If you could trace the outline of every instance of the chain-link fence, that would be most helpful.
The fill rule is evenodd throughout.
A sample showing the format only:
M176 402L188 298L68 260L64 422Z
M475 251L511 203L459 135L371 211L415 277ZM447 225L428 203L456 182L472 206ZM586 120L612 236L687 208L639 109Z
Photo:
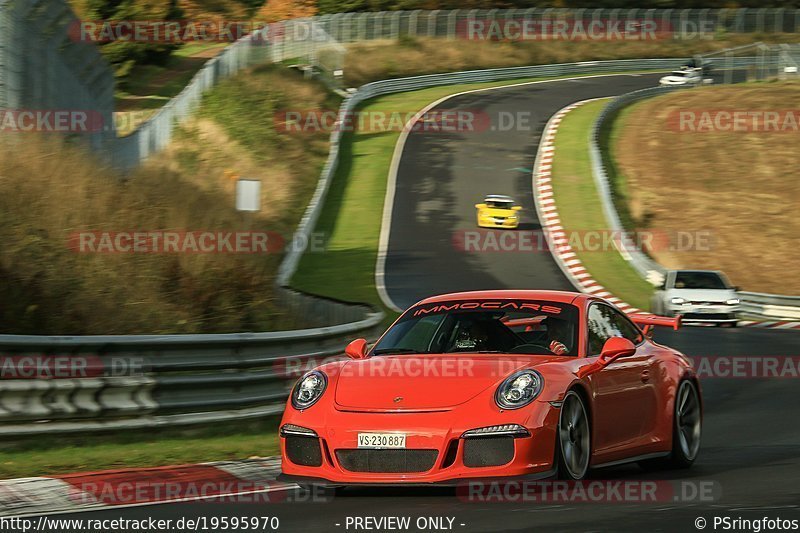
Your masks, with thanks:
M593 30L611 32L606 38L628 38L630 33L651 34L654 38L691 39L716 36L726 32L797 32L800 28L800 9L578 9L538 8L522 9L406 11L325 15L273 24L232 44L200 70L184 90L128 137L117 137L113 124L114 94L114 75L94 44L76 39L71 33L78 21L64 0L0 0L0 107L15 110L82 110L94 116L90 137L95 148L103 146L117 167L132 168L171 142L174 125L192 113L199 104L203 94L223 79L253 65L271 62L300 61L322 72L328 82L335 85L341 78L346 49L341 43L410 37L506 39L530 30L532 39L571 38L578 34L592 37ZM787 47L782 50L783 64L791 66L799 60L796 48ZM782 75L788 71L765 59L761 66L773 75ZM767 51L756 50L766 58Z
M377 39L397 39L403 36L449 38L470 37L471 30L519 31L523 22L533 23L531 27L535 32L547 28L574 31L578 23L588 31L592 31L592 23L607 25L616 22L621 23L623 29L640 27L642 23L651 22L660 33L669 32L672 37L692 39L702 34L733 33L796 33L800 28L800 10L779 8L703 9L607 9L530 8L522 9L403 11L371 13L347 13L318 16L317 20L325 31L338 41L346 43ZM553 25L557 21L569 21L567 25Z
M46 114L61 110L70 110L72 120L81 112L85 126L84 133L88 133L94 146L100 148L106 135L113 134L114 78L110 67L93 44L77 42L71 33L79 21L65 0L5 0L0 5L0 104L4 110L13 110L17 113L26 112L46 129L59 126Z

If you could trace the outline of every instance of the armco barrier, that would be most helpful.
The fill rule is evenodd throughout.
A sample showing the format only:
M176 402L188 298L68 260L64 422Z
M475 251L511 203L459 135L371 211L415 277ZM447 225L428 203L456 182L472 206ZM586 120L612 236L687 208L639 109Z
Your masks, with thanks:
M742 312L747 315L759 317L770 320L791 320L800 321L800 296L789 296L748 292L740 292Z
M342 354L344 340L367 334L381 321L381 314L374 313L363 320L333 327L283 332L204 335L54 337L0 335L0 355L3 365L0 387L0 436L20 436L47 433L80 432L174 426L258 417L281 412L290 387L306 364ZM62 356L81 363L64 375L55 377L41 361L54 356ZM11 379L10 375L22 368L27 372L22 379Z
M605 107L593 125L589 146L593 175L600 197L605 217L611 231L621 235L626 235L614 203L613 194L608 177L603 151L602 137L608 130L614 118L622 108L640 100L661 95L679 89L679 87L653 87L632 92L615 98ZM800 320L800 297L744 292L740 292L743 316L771 320ZM633 241L629 239L619 252L641 277L654 285L660 285L667 269L639 250ZM734 66L738 68L754 65L755 58L736 58ZM712 60L713 64L722 64L723 60Z

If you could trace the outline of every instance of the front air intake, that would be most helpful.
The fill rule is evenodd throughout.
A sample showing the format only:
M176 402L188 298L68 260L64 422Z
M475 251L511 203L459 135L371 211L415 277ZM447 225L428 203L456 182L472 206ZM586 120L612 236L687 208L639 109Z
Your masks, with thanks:
M335 452L338 460L343 469L353 472L384 473L416 473L428 471L433 467L438 455L438 450L376 449L342 449Z
M464 465L468 467L488 467L505 465L513 459L515 451L514 438L510 436L502 437L476 437L464 439Z
M322 465L322 456L319 438L315 437L299 436L291 435L285 437L285 445L287 458L294 464L302 466L318 467Z

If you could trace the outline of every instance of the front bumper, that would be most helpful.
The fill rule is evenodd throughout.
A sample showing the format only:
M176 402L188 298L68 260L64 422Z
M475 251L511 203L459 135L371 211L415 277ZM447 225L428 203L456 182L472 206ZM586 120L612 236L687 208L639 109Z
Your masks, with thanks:
M739 306L717 305L670 305L669 310L670 316L681 316L682 323L687 324L717 324L736 323L738 320Z
M535 402L535 408L501 412L487 408L483 414L473 409L463 413L458 409L433 412L398 413L394 412L345 412L334 409L328 410L287 411L281 427L288 423L313 430L318 435L319 456L314 455L312 465L300 464L287 453L287 437L281 436L282 479L310 485L451 485L471 479L506 478L510 476L548 477L552 475L559 410L546 402ZM501 424L521 424L531 435L524 437L490 437L494 439L512 439L514 450L497 456L503 463L475 466L475 450L484 446L508 449L508 440L486 443L490 438L461 438L464 431ZM407 454L393 450L384 450L356 461L351 460L366 450L357 447L359 432L405 433ZM436 458L427 463L417 461L418 452L424 452L427 461L434 454ZM401 457L398 461L385 459L390 453ZM378 471L387 463L394 471ZM400 471L407 465L416 471Z
M494 482L525 481L535 481L554 477L557 473L557 469L553 469L525 475L515 476L472 478L457 478L434 482L401 482L397 483L385 482L377 484L373 482L361 483L343 483L321 478L288 475L281 473L275 479L285 483L294 483L301 486L311 486L324 488L355 487L376 487L374 486L399 487L460 487L470 483L477 483L488 484Z
M483 228L504 229L514 229L518 228L519 224L519 219L507 219L503 220L495 219L491 217L481 217L478 221L478 226Z

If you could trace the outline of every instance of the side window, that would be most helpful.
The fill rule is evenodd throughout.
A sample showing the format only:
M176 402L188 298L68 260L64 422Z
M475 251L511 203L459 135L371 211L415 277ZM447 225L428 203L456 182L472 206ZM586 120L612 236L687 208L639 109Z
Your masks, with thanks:
M643 336L641 332L626 315L616 310L610 309L613 317L612 320L618 332L616 336L621 336L631 341L635 345L637 345L643 341Z
M588 356L594 356L599 355L605 342L610 338L617 336L626 338L637 344L642 341L642 334L629 319L608 305L598 304L593 304L589 307L587 328L588 334Z

